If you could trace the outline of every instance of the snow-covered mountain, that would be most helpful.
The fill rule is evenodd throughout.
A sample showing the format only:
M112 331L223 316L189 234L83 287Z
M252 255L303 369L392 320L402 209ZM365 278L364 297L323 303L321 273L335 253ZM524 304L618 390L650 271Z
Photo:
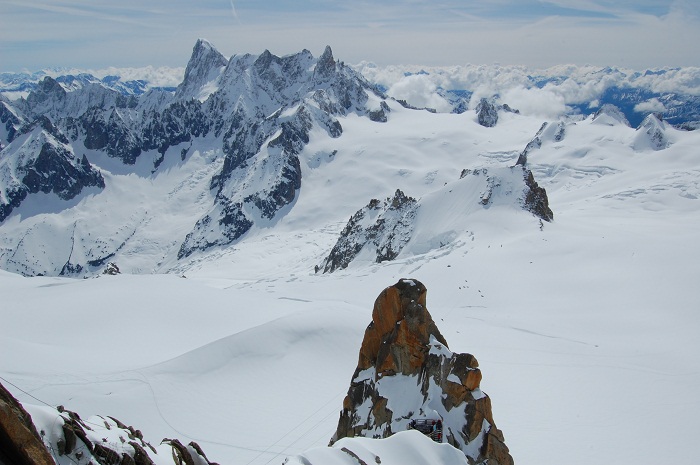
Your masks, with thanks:
M638 126L649 112L659 113L673 125L696 127L700 117L700 69L695 67L653 69L640 71L614 67L605 67L562 65L544 69L531 69L521 66L487 65L468 65L445 67L426 67L413 65L381 66L365 62L355 66L367 79L376 84L389 95L398 99L404 99L415 106L433 108L439 111L460 113L475 108L482 99L498 96L507 104L528 114L537 114L551 118L569 114L590 115L606 104L615 105L624 113L633 126Z
M23 121L33 121L40 116L51 119L72 151L81 153L84 170L92 169L85 156L110 171L100 158L116 163L123 174L159 176L160 172L187 165L206 151L202 172L185 174L179 182L198 182L195 205L200 217L192 225L192 210L180 217L180 228L189 228L184 235L160 238L170 250L150 265L156 266L165 259L184 259L196 253L230 244L240 239L255 225L267 224L274 220L277 212L293 203L301 186L302 176L299 156L313 130L320 129L332 138L338 138L344 130L336 117L352 114L378 121L387 108L383 97L353 70L335 61L329 47L317 60L307 51L280 58L267 51L259 56L243 55L226 60L206 40L198 40L182 81L173 95L152 90L138 98L121 94L99 85L91 84L68 92L54 79L47 77L24 99L3 102L8 145L3 151L3 159L9 173L5 178L14 179L27 161L31 147L19 140L16 127ZM75 223L71 230L80 231L78 239L71 231L70 257L59 266L55 256L36 257L31 264L14 262L7 269L31 275L73 272L82 273L97 269L126 245L130 238L105 248L99 247L100 235L90 236L95 226ZM23 204L42 203L40 199L27 199L14 194L4 196L2 221ZM74 174L66 171L64 183L80 187L100 184L83 182ZM4 186L7 192L38 192L33 186ZM135 231L125 217L119 226ZM36 228L45 230L53 227L44 222ZM77 188L66 201L74 198L82 189ZM16 248L4 256L7 264L8 254L17 257ZM172 241L180 242L172 251Z
M420 280L430 291L430 313L454 352L475 354L485 375L483 382L515 463L692 463L692 443L697 434L698 298L700 211L699 131L680 130L661 117L651 101L639 126L622 109L599 105L587 116L544 117L526 106L528 93L487 93L459 112L417 110L429 101L400 102L378 91L372 82L335 59L329 49L317 58L306 52L279 58L269 53L222 58L210 43L199 41L180 87L130 96L95 85L69 90L48 78L22 100L0 99L2 203L26 195L6 210L0 232L0 275L0 353L0 374L6 387L32 411L62 405L86 418L113 417L141 429L148 438L180 438L182 444L197 443L217 463L344 463L355 460L410 463L423 457L437 463L460 463L447 444L427 444L408 430L384 440L345 439L325 448L334 433L374 299L385 287L405 277ZM339 243L361 250L331 272L321 273ZM483 126L475 107L484 96L498 115ZM527 208L529 193L539 200Z
M6 72L0 73L0 94L12 99L25 97L32 91L39 87L41 81L48 77L54 78L66 91L73 91L92 84L97 84L116 91L125 95L140 95L152 89L159 89L172 92L182 80L183 68L159 68L148 67L144 68L113 68L101 70L50 69L34 72Z

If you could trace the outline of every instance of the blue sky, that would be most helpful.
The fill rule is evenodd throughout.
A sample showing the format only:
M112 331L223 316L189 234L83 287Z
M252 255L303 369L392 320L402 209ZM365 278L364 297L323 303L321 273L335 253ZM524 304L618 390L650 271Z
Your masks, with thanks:
M350 63L366 60L381 64L408 64L447 65L500 63L544 67L559 64L588 64L639 69L667 66L700 66L700 0L577 0L484 0L480 1L428 0L343 1L337 0L118 0L3 0L0 4L0 71L36 70L47 67L103 68L109 66L185 66L197 37L208 38L225 56L242 53L258 54L267 49L280 56L307 48L317 56L327 44L332 46L336 57Z

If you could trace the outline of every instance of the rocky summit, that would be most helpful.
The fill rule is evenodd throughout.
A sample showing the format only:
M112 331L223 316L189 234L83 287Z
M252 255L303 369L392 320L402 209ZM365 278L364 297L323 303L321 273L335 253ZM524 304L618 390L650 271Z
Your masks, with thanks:
M509 465L514 463L500 431L493 420L490 398L479 389L482 375L475 357L467 353L452 353L426 307L426 287L416 279L402 279L396 284L385 289L375 301L371 322L366 330L360 350L358 363L340 415L337 430L331 440L331 444L345 437L361 437L384 438L407 429L413 420L426 419L440 419L443 424L444 441L463 451L471 464Z

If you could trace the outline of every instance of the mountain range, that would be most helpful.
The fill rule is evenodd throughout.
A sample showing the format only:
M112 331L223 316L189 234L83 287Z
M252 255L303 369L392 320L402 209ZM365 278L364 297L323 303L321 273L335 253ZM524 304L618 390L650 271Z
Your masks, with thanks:
M182 444L199 443L211 460L220 463L340 463L356 459L342 450L343 446L366 462L409 463L409 459L455 464L456 457L407 430L381 441L342 439L329 448L350 383L374 384L380 394L392 389L391 379L356 377L357 354L375 297L388 285L413 277L430 289L430 313L453 354L473 353L485 378L480 385L493 401L493 413L515 463L587 463L605 460L617 463L690 462L698 408L693 396L698 382L697 297L700 172L697 155L700 133L689 124L679 125L650 100L633 105L639 124L624 107L589 101L578 111L545 117L527 97L552 91L552 84L516 92L476 89L461 105L439 108L424 98L408 99L394 87L338 60L328 47L318 58L307 51L281 57L268 52L223 57L210 42L199 40L178 86L127 93L94 82L68 89L55 77L45 77L21 99L0 97L0 290L2 294L0 342L2 382L43 425L56 425L58 404L104 426L91 440L128 435L112 417L143 430L146 438L180 438ZM357 427L389 431L389 425L359 413ZM411 84L439 75L430 70L401 77ZM396 408L402 417L391 427L405 426L414 401ZM431 343L435 356L449 363L453 355ZM431 390L410 389L426 396L426 406L441 397ZM436 86L431 92L439 97L448 86ZM667 71L667 82L684 71ZM681 88L663 91L690 95Z

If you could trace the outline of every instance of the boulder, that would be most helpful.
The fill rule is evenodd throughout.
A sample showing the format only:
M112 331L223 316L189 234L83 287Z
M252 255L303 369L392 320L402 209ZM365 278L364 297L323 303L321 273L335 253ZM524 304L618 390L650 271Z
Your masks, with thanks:
M479 389L482 375L476 358L470 354L452 353L426 307L426 287L416 279L402 279L396 284L384 289L375 302L371 322L366 330L359 354L359 360L340 414L337 430L331 440L331 444L345 437L360 437L386 438L397 432L406 430L413 419L438 417L443 423L444 440L464 452L470 462L475 464L512 465L513 461L505 444L502 432L497 428L493 419L490 398Z

